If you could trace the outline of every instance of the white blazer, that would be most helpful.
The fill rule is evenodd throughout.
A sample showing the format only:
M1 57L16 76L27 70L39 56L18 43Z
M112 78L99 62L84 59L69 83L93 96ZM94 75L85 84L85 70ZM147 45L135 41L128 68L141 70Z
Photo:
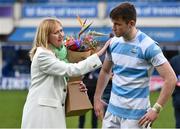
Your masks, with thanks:
M102 64L97 54L95 54L89 57L85 60L78 63L66 63L57 59L53 53L49 50L45 49L41 47L38 47L31 64L31 84L24 107L23 112L21 128L66 128L65 115L65 109L64 107L66 96L67 83L65 77L68 76L77 76L85 74L100 67Z

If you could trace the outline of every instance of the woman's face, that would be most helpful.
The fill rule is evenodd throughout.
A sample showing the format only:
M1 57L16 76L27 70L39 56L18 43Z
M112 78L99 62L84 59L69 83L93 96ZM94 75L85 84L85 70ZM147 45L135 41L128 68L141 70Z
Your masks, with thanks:
M49 35L49 43L53 45L58 48L62 45L64 38L64 32L62 26L58 23L56 23L55 26L54 30L52 30L52 31Z

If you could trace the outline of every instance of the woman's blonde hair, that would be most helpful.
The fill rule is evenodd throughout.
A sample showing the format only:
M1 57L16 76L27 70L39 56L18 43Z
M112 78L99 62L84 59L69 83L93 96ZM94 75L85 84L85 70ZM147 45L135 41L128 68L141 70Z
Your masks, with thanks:
M57 23L60 24L61 27L62 25L59 19L55 18L46 18L44 19L43 19L36 31L36 34L34 40L33 46L29 53L29 55L31 60L31 62L36 51L37 47L43 47L49 49L48 39L49 35L55 28Z

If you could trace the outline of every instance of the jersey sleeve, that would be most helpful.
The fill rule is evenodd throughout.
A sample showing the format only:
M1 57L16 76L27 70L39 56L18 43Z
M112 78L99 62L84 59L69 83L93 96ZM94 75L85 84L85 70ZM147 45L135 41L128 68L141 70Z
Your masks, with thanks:
M153 66L158 66L166 62L167 60L164 55L161 49L158 45L157 43L154 43L150 45L145 51L145 59L152 63Z

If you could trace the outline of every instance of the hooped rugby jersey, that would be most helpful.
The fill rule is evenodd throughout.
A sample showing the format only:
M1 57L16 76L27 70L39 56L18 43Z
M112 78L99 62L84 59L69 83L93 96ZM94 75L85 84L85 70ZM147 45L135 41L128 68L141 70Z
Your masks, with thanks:
M140 119L147 111L150 106L149 95L149 85L150 77L152 73L155 66L158 66L166 62L168 60L164 56L160 48L157 43L144 33L139 30L138 31L135 38L131 42L127 42L121 37L113 37L107 53L105 58L113 62L113 74L112 85L111 96L109 104L107 110L113 114L117 116L129 119Z

